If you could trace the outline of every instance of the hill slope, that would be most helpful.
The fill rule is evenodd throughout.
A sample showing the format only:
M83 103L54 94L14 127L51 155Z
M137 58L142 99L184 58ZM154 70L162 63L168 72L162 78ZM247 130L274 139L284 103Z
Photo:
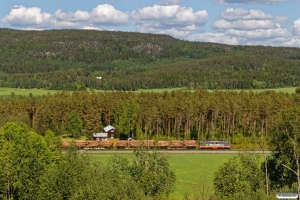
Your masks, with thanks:
M84 30L60 30L38 31L25 31L6 29L0 29L1 36L0 41L0 87L42 88L51 89L62 89L75 90L89 88L103 89L136 90L140 88L157 88L180 87L212 89L221 88L236 89L269 88L295 86L300 86L299 62L300 54L300 48L252 46L237 46L211 43L182 41L167 35L106 31Z

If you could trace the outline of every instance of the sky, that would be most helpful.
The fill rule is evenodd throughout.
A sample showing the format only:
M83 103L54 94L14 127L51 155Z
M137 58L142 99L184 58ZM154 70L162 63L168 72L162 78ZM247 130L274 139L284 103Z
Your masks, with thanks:
M86 29L105 30L162 34L166 34L179 39L190 41L197 41L221 43L235 45L252 45L283 46L300 47L300 0L53 0L49 1L33 0L0 0L0 28L6 28L22 30L74 29Z

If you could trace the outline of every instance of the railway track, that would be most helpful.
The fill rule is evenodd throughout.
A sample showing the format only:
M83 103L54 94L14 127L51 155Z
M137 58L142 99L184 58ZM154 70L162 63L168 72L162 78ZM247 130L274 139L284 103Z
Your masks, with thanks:
M263 153L267 154L271 154L271 151L262 151L256 150L252 151L250 150L246 151L236 150L155 150L158 152L166 154L236 154L244 152L259 154L263 154ZM85 153L87 154L94 155L101 154L99 155L108 154L112 154L110 155L117 154L132 154L133 152L133 150L79 150L79 152ZM151 148L149 151L153 151Z

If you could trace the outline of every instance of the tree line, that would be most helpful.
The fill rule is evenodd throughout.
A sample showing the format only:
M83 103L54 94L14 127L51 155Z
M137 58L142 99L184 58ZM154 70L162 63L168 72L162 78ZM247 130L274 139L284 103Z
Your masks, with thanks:
M268 91L259 93L251 91L247 92L221 91L209 92L205 90L197 90L193 92L185 90L178 90L170 92L165 91L161 93L147 92L136 93L119 91L105 92L86 91L66 92L45 95L38 97L22 97L13 95L8 98L0 98L0 120L1 126L7 122L23 122L43 136L49 128L58 135L69 135L78 137L85 135L90 138L93 133L101 132L105 126L110 125L116 127L116 137L133 137L137 139L144 139L149 137L153 139L194 139L198 140L215 139L228 139L235 143L249 143L250 139L262 136L269 137L271 127L277 123L277 116L285 109L299 104L299 97L298 93L291 94Z
M201 42L192 42L175 39L167 35L126 32L84 30L59 30L37 31L26 31L7 29L0 29L1 36L0 43L0 87L60 89L69 90L81 90L87 88L110 90L120 90L133 91L148 88L164 88L185 87L193 89L258 89L296 86L300 85L299 67L300 49L287 47L273 47L230 45Z

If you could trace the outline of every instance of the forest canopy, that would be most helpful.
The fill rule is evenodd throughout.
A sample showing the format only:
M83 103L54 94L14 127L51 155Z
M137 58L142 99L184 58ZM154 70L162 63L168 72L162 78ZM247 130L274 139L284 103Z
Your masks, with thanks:
M0 29L0 87L60 89L67 90L84 90L88 88L110 90L136 90L140 89L186 87L190 89L255 89L300 86L299 66L300 48L282 47L254 46L229 45L203 42L192 42L175 39L168 35L127 32L84 30L61 30L27 31L7 29Z

